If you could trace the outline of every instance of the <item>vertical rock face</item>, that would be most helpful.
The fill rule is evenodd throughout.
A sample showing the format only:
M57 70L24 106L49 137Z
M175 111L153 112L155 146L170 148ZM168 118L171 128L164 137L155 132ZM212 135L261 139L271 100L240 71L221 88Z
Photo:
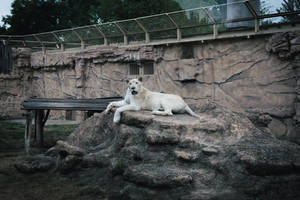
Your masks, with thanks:
M244 114L235 113L217 105L210 105L211 109L201 114L205 119L201 121L185 114L180 114L169 117L152 115L147 111L123 113L120 124L112 124L112 114L99 114L83 122L81 126L71 134L66 142L59 142L51 151L61 155L58 169L70 173L77 168L83 167L87 170L98 169L106 183L98 187L104 187L107 199L124 199L128 200L159 199L169 200L178 199L192 200L199 199L215 200L238 199L300 199L299 189L300 183L300 146L292 143L275 139L270 135L259 131ZM74 159L78 162L68 162ZM80 154L75 152L86 152ZM66 162L71 164L66 166Z
M0 74L0 119L11 118L18 118L22 117L22 113L20 103L24 100L32 95L32 72L30 68L30 61L31 49L12 49L12 72L8 74Z
M34 71L35 77L33 84L38 89L34 91L36 96L48 97L77 98L92 98L123 95L126 87L124 80L131 77L128 73L129 63L142 63L146 61L154 62L155 72L153 76L144 76L144 85L152 90L160 92L173 93L181 95L196 109L208 100L217 102L235 111L248 113L248 117L262 130L271 133L281 138L286 138L297 140L299 129L298 81L299 61L297 55L298 33L277 34L272 37L259 37L248 40L242 39L213 41L205 43L182 44L166 46L129 47L104 47L77 52L67 52L63 54L52 53L48 54L34 53L31 58L32 67L39 69ZM282 60L284 54L286 59Z

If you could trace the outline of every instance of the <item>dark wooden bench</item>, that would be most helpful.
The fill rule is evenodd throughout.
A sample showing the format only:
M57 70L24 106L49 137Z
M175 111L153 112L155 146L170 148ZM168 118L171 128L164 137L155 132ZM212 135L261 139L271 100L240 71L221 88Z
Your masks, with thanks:
M34 118L36 140L40 146L43 146L43 134L44 126L49 116L50 110L74 110L85 111L100 112L104 111L108 104L113 101L118 101L122 99L122 97L109 97L107 98L85 99L73 99L39 98L31 98L22 102L21 104L22 108L20 109L26 110L25 138L25 150L27 154L29 154L30 142L31 135L32 131L32 119Z

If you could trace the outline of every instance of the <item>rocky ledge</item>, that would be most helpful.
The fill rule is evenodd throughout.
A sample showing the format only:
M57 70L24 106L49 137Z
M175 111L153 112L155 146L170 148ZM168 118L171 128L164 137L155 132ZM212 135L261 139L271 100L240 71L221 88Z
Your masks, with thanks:
M209 104L201 115L205 120L200 120L184 114L180 114L172 116L155 116L146 111L138 112L123 112L121 124L112 124L113 114L98 114L85 121L68 137L67 141L60 141L47 152L47 156L57 157L56 169L63 173L82 173L89 170L95 173L100 173L104 183L98 187L104 187L107 199L141 200L146 199L170 200L179 199L183 200L248 199L300 199L300 146L294 143L273 138L270 134L264 133L257 129L245 115L238 113L234 113L218 105Z

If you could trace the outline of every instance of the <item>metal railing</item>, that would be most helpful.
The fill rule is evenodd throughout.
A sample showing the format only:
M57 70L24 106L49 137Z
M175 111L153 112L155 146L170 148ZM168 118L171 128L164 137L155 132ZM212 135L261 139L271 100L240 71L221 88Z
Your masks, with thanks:
M259 33L264 33L265 28L270 30L266 32L272 32L274 25L278 28L282 28L281 24L293 24L293 30L299 28L294 26L299 23L300 17L300 10L292 8L284 11L275 10L266 13L260 4L260 0L243 0L230 3L184 10L142 17L131 19L91 25L54 31L27 35L0 35L0 39L4 44L19 47L29 47L35 50L64 50L68 48L85 48L89 46L100 45L158 44L185 41L202 40L243 35L251 35ZM244 31L246 34L227 34L230 33L238 33ZM300 4L300 0L296 2ZM278 0L284 2L285 0Z

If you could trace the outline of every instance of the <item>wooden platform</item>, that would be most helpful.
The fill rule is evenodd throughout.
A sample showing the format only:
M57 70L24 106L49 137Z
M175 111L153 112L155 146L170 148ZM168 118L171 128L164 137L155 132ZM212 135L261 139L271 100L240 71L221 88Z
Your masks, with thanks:
M26 154L29 154L30 142L31 135L32 131L32 121L34 118L36 140L40 146L43 146L43 134L44 126L49 116L50 110L70 110L89 111L100 112L104 111L108 104L113 101L118 101L124 99L121 97L109 97L107 98L85 99L70 99L48 98L31 98L22 102L21 104L22 110L26 110L26 115L25 138L25 150Z

